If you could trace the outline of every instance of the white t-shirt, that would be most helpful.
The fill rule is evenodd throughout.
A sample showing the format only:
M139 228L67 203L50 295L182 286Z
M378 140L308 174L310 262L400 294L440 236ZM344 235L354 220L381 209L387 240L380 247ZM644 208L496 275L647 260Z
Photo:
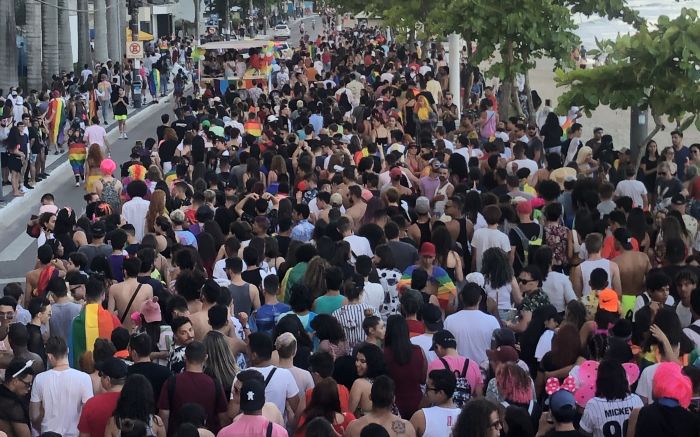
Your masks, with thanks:
M42 403L44 414L41 424L41 433L51 431L55 432L65 437L77 437L79 433L77 428L82 407L93 395L92 384L89 374L73 369L69 369L61 371L51 370L36 375L31 393L31 403Z
M541 336L538 341L535 352L534 356L539 363L547 352L551 351L552 341L554 335L554 331L548 328Z
M623 180L618 182L614 194L618 197L622 197L626 196L632 198L635 207L643 207L643 200L642 196L646 195L647 191L645 186L643 182L636 180Z
M275 368L275 372L265 388L265 395L266 401L274 403L281 412L285 411L287 399L294 397L300 392L293 374L289 370L270 365L265 367L249 367L249 369L258 370L266 380L269 373Z
M635 320L635 316L637 311L638 311L642 308L647 305L647 302L650 302L650 297L647 291L637 296L634 306L633 311L633 321ZM670 295L668 295L664 304L667 306L672 307L675 302L674 298ZM644 296L648 299L645 301Z
M373 257L373 253L368 239L364 237L355 235L349 235L343 239L349 243L351 250L351 262L354 264L355 259L357 256L364 255L371 257Z
M528 168L530 171L528 178L532 177L536 173L538 169L537 163L533 160L525 158L527 159L519 159L514 160L507 164L507 169L509 174L514 174L520 169L524 168ZM513 164L517 164L517 168L513 171Z
M586 405L580 424L581 429L595 437L602 437L622 435L623 430L627 428L626 423L631 413L634 408L640 408L644 406L642 400L636 394L630 394L624 399L611 401L597 397L590 399Z
M485 351L491 347L491 338L493 331L501 327L495 317L484 313L478 310L462 310L447 317L444 323L444 328L452 333L455 337L457 344L457 349L460 356L464 356L478 363L488 360Z
M683 329L683 332L687 335L690 340L694 342L695 346L695 347L700 348L700 334L697 333L689 327ZM689 326L700 326L700 320L698 320L693 323Z
M423 351L427 359L427 362L430 363L438 357L435 352L430 350L433 344L432 343L433 334L424 333L410 338L410 342L414 345L419 346Z
M98 124L93 124L85 129L84 138L87 146L94 144L99 144L101 148L105 149L105 144L106 132L105 128Z
M479 159L483 156L482 150L478 148L472 148L471 150L467 147L460 147L462 148L457 148L452 152L454 153L462 155L467 163L468 164L470 158L475 157Z
M473 235L472 244L476 258L476 271L481 271L481 263L484 252L488 249L494 247L498 247L504 250L506 253L510 252L511 248L510 240L506 234L497 229L483 228L476 230Z
M572 300L577 299L571 282L568 276L558 272L549 272L542 286L542 290L546 293L549 298L551 304L556 308L558 312L563 312L567 303Z
M379 283L373 283L365 280L364 286L364 290L362 294L362 302L374 307L378 313L381 307L384 302L384 290L383 286Z
M635 393L639 396L646 399L649 403L652 399L652 385L654 376L657 369L660 363L656 363L645 368L641 373Z

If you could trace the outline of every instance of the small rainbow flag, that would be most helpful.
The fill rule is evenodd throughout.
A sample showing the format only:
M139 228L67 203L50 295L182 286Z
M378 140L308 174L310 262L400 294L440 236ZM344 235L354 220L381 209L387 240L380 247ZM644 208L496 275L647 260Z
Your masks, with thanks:
M248 120L244 125L244 129L246 133L256 137L260 137L262 133L262 125L256 120Z
M69 348L72 352L72 362L74 368L79 368L78 364L81 357L84 353L93 350L96 338L110 339L112 331L121 325L116 316L104 308L99 304L93 303L91 304L86 304L77 317L73 320L71 333L70 337Z
M441 308L446 309L451 301L455 298L457 294L456 287L446 271L440 267L434 265L429 280L437 289L436 294ZM414 265L407 267L397 285L397 290L400 290L405 287L409 287L410 289L413 271L418 267Z
M62 97L52 98L49 104L47 118L53 118L49 126L49 144L59 144L62 140L63 135L62 128L64 124L66 115L65 112L65 105L63 100Z

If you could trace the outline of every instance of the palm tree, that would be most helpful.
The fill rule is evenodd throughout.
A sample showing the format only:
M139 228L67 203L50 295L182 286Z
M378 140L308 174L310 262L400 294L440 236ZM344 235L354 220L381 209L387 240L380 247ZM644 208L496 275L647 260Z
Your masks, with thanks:
M58 0L43 0L42 5L42 75L44 83L52 83L52 76L59 72L59 68L58 31L58 12L57 8L58 4Z
M106 5L107 9L106 14L107 35L109 36L107 40L108 52L108 57L113 61L120 61L120 43L121 45L119 27L119 11L118 6L120 2L119 0L106 0Z
M85 64L92 65L92 60L90 42L90 37L89 32L90 28L88 10L88 0L77 0L78 18L78 57L79 69L82 69Z
M97 62L103 62L107 60L109 56L108 54L107 39L107 19L106 0L94 0L94 28L95 32L94 45L94 60Z
M73 70L73 59L69 13L68 8L71 6L69 0L58 0L59 9L58 10L58 36L59 64L60 70L68 72Z
M10 1L0 1L0 60L3 60L0 64L0 88L6 93L10 86L16 86L18 83L18 52L16 46L16 33L15 10L14 2Z
M29 89L41 90L42 86L42 71L41 67L42 53L42 8L40 3L36 0L26 0L26 30L27 68L27 85Z

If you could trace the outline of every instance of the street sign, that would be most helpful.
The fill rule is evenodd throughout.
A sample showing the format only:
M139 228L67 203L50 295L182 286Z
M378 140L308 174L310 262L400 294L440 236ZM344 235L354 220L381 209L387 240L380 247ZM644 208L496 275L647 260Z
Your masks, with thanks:
M128 42L127 41L126 54L127 59L142 59L144 56L143 41L132 41Z

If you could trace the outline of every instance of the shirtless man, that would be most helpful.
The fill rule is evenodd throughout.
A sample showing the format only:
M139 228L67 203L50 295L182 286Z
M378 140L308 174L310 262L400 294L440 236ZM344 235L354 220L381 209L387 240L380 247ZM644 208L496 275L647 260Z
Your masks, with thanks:
M615 245L615 249L621 253L611 260L619 267L619 269L622 292L622 314L624 317L626 313L633 308L636 297L644 290L644 279L647 273L651 268L651 264L647 254L637 251L632 250L632 246L631 242L632 236L626 228L619 228L614 231Z
M238 357L238 354L246 352L247 344L235 335L230 336L231 332L231 323L229 315L229 309L224 305L218 304L211 307L207 312L208 318L208 322L213 330L218 332L224 335L230 350L234 358Z
M124 327L129 330L133 329L134 323L129 315L135 311L139 311L143 303L153 297L153 290L150 284L140 284L137 279L141 265L141 261L137 258L134 257L125 259L123 263L124 281L113 285L109 288L108 306L108 310L115 313Z
M355 232L359 228L361 221L365 214L367 206L362 197L362 188L358 185L351 185L348 190L348 198L350 206L346 211L346 215L350 217L355 225L354 230Z
M59 277L65 277L65 268L61 262L54 257L53 249L48 245L44 245L38 248L38 267L35 269L28 272L25 277L25 292L23 297L24 301L21 305L25 308L28 307L29 302L34 295L33 294L37 287L38 286L41 273L47 268L51 266L55 267Z
M343 437L359 437L363 428L370 424L377 424L383 427L391 437L412 437L416 436L415 430L409 421L402 418L391 413L391 409L394 402L394 392L395 386L393 381L389 377L382 375L375 379L371 389L372 410L367 414L352 422L344 432Z
M208 310L215 305L219 298L221 291L221 289L215 281L211 280L206 282L202 290L201 296L202 304L201 310L189 316L191 322L194 330L195 340L202 341L206 335L212 328L209 322Z
M606 259L601 256L603 237L600 233L592 233L586 236L585 242L585 246L588 253L588 258L572 270L570 278L575 292L578 297L586 296L590 291L589 281L591 272L596 268L603 268L608 274L609 282L620 298L622 295L622 289L620 279L620 271L618 265L614 262Z

